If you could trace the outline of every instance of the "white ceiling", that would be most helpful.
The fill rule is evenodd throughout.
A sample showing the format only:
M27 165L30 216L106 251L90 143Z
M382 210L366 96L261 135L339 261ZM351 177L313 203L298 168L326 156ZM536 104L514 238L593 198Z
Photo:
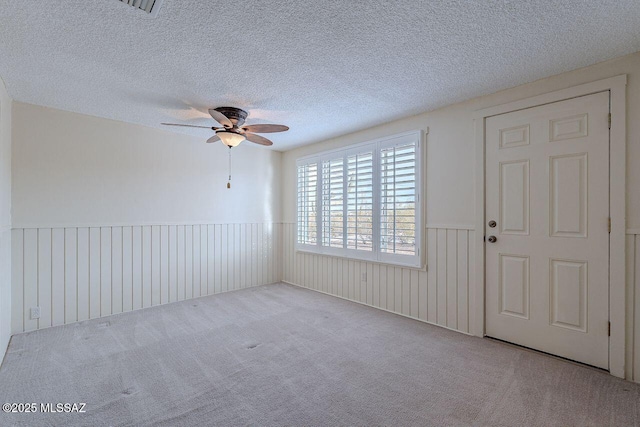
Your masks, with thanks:
M382 123L640 50L640 2L636 0L444 0L440 1L364 0L266 0L241 2L202 0L165 0L156 19L117 0L0 0L0 74L14 100L155 127L164 121L211 125L205 109L228 104L249 110L248 123L275 122L291 126L289 133L271 135L276 150L285 150ZM170 128L206 138L210 131Z

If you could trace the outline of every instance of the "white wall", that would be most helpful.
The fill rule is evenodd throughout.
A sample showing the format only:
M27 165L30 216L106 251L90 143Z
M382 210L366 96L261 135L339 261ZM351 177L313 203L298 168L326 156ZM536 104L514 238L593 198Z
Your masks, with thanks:
M283 229L290 232L283 237L285 250L283 273L287 281L465 332L473 325L460 321L458 314L475 312L474 302L469 300L467 291L475 279L469 272L473 272L473 251L459 253L469 241L459 240L460 234L472 235L475 221L475 136L472 116L474 111L622 74L627 74L627 227L629 236L640 233L640 119L640 52L630 55L457 104L287 152L283 155ZM332 286L333 277L324 269L324 263L333 262L332 258L297 253L293 250L296 207L295 160L301 156L411 130L427 128L426 197L426 213L428 272L417 272L391 267L384 267L386 277L373 283L361 283L356 272L371 270L370 263L338 260L338 264L346 266L347 291ZM640 264L628 266L627 294L629 298L627 304L627 377L640 381L640 279ZM351 292L351 287L368 289L372 286L371 291L378 295L395 295L393 302L368 298L368 293ZM640 262L637 255L630 259ZM408 297L409 305L403 303ZM638 241L633 237L633 246Z
M228 169L228 148L220 144L205 144L206 130L201 139L125 123L16 102L13 117L13 227L190 223L242 223L280 221L280 153L247 142L232 150L233 169L232 190L226 188Z
M280 280L280 172L281 154L246 142L232 150L233 171L232 188L227 190L228 149L220 143L205 145L206 135L196 138L125 123L16 102L13 111L13 169L12 330L17 333L245 287L274 282ZM30 311L34 307L41 307L41 317L33 320Z
M10 337L11 305L11 231L11 166L12 102L5 89L4 84L0 78L0 363L4 356Z

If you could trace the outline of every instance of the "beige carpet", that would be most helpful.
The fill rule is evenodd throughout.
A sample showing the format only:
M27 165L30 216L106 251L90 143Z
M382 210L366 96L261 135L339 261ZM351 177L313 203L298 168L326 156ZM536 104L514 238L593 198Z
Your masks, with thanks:
M303 426L346 425L404 425L621 426L638 425L640 418L640 387L596 370L487 339L475 338L293 286L276 284L197 299L100 319L14 336L0 372L0 402L86 402L87 413L27 414L0 414L0 426L81 425L103 426L124 425L202 426L207 425L296 425Z

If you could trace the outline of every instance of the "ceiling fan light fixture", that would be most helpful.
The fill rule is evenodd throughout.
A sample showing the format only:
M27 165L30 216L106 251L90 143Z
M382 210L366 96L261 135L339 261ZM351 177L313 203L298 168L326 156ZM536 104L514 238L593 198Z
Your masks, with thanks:
M244 126L243 125L248 113L241 109L233 107L219 107L208 110L212 118L223 127L211 127L187 124L165 123L161 125L185 127L208 128L216 132L215 136L209 138L206 142L209 143L220 141L225 145L231 148L237 146L241 143L246 140L253 143L265 146L270 146L274 143L266 138L257 134L264 133L268 133L283 132L289 130L289 126L274 124L256 124Z
M237 133L224 130L221 130L216 132L217 135L226 146L231 147L235 147L237 146L246 139L243 135Z

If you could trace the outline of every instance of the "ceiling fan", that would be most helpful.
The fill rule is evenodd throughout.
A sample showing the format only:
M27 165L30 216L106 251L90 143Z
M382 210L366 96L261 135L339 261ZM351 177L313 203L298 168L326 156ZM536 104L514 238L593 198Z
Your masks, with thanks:
M215 130L215 134L205 142L210 143L221 141L230 148L235 147L245 140L265 146L270 146L274 143L268 139L256 134L257 133L266 133L283 132L289 130L288 126L273 124L258 124L243 126L248 114L247 112L239 108L231 107L220 107L213 109L209 109L208 111L212 118L224 127L212 127L184 124L162 123L162 125L200 128Z

